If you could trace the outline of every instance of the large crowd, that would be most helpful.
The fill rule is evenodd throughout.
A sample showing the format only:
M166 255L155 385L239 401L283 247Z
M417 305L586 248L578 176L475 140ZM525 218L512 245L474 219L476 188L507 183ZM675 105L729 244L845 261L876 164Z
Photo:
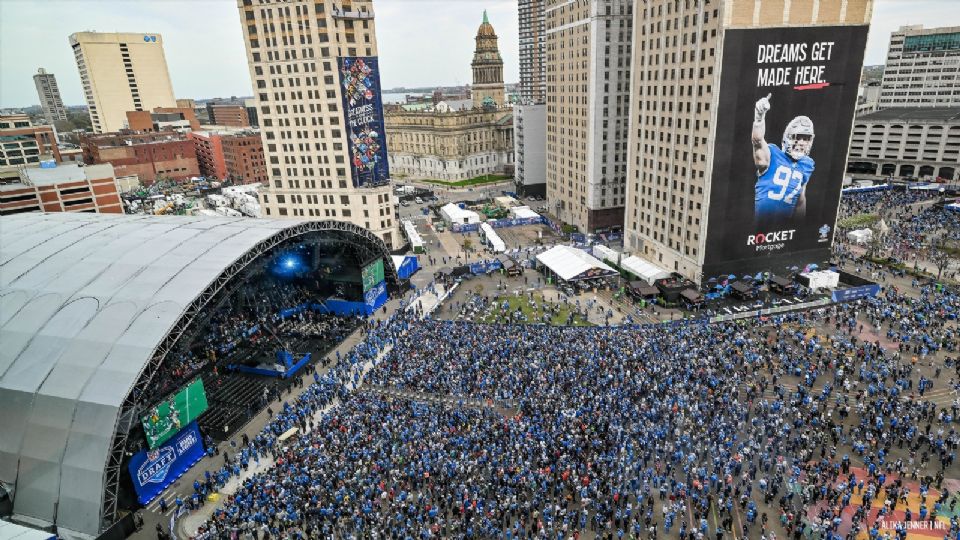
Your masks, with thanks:
M292 402L284 404L266 430L241 451L240 459L270 453L277 460L269 470L250 476L199 531L199 538L226 538L239 533L259 537L499 538L644 537L678 533L680 538L773 537L772 519L794 539L815 528L828 534L839 529L839 514L851 505L864 508L854 516L850 534L872 530L878 517L869 514L871 499L903 490L904 481L915 478L926 491L940 484L946 471L956 471L958 401L936 405L921 396L934 385L960 385L960 364L950 357L935 378L921 368L930 357L956 352L957 338L952 316L960 307L960 297L950 292L925 287L917 299L894 291L862 304L843 305L761 321L672 327L582 328L529 325L499 326L447 321L412 322L399 316L371 327L364 344ZM362 365L388 349L367 377L367 384L486 401L490 407L436 405L427 399L388 398L362 387L354 393ZM898 347L890 349L857 338L864 324L878 329ZM944 493L924 507L945 513L957 504L956 494ZM274 439L291 427L301 427L304 434L280 447ZM852 463L868 472L856 478L849 471ZM948 539L960 532L954 517ZM854 504L852 493L871 493ZM812 327L823 328L823 336L810 336Z
M220 471L195 484L198 505L204 494L240 477L238 489L222 501L196 533L197 539L230 538L657 538L662 535L684 540L791 537L905 539L910 520L942 520L936 538L960 540L959 496L946 480L959 478L960 417L959 292L915 281L909 294L887 283L879 297L771 317L713 324L683 323L668 326L570 327L525 324L491 325L435 320L415 321L401 311L384 322L366 322L363 341L294 399L280 403L262 432L227 454ZM849 214L882 205L897 207L923 199L909 193L857 198ZM898 230L897 237L952 226L922 209L915 224ZM912 488L920 493L919 511L887 528L880 523L905 504ZM855 265L869 265L854 253L841 251L840 258ZM266 458L271 466L252 475L243 472ZM277 438L295 426L300 435L281 442ZM439 396L461 400L455 404L430 399Z

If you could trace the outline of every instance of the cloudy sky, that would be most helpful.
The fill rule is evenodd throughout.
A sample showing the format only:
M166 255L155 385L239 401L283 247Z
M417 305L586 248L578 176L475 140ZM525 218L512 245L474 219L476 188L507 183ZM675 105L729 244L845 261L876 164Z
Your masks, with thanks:
M164 37L166 58L177 98L208 98L252 94L236 0L0 0L0 107L22 107L38 103L32 76L40 66L55 74L66 105L83 104L80 80L66 36L79 31L158 33ZM383 87L450 85L470 82L473 39L485 8L499 37L507 82L518 81L516 0L375 0ZM957 0L876 0L865 63L881 64L884 60L889 33L904 24L922 24L928 27L960 25Z

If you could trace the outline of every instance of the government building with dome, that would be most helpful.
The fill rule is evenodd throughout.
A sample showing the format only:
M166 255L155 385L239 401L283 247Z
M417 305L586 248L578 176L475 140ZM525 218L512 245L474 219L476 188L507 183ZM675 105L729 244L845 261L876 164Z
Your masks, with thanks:
M431 179L454 182L486 175L512 175L514 162L513 120L512 107L506 102L503 75L503 62L498 49L497 36L484 11L483 21L477 32L474 56L471 64L473 77L470 100L440 101L424 110L410 110L400 107L385 111L385 127L391 174L394 178Z

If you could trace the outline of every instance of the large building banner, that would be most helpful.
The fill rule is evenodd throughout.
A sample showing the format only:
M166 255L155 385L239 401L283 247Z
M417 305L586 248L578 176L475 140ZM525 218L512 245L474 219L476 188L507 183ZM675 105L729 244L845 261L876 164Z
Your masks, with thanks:
M389 174L378 63L377 57L340 57L338 61L343 109L352 178L355 187L382 184L389 181Z
M130 459L128 467L140 504L146 505L190 468L205 455L204 445L196 423L192 422L166 442L154 449L140 451Z
M762 271L783 272L793 266L828 260L835 226L868 28L863 26L727 29L723 43L719 93L704 270L703 279L731 273L740 275Z

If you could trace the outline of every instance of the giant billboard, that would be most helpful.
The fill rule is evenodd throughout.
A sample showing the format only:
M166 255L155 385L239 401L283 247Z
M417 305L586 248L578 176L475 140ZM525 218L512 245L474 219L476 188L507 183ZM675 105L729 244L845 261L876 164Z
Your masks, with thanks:
M150 412L142 417L142 422L148 444L151 449L161 444L181 430L182 426L191 422L207 409L208 405L202 380L198 377L185 387L168 398L151 408Z
M140 504L146 505L171 484L181 477L184 472L189 469L206 454L196 422L192 422L171 439L153 450L142 450L131 457L128 467Z
M782 272L791 267L829 259L867 34L867 26L836 26L725 30L716 119L708 227L703 273L704 279L722 274L743 274L763 271Z
M355 187L387 183L389 179L386 139L384 129L381 89L377 57L339 57L338 62L343 110L352 179Z

